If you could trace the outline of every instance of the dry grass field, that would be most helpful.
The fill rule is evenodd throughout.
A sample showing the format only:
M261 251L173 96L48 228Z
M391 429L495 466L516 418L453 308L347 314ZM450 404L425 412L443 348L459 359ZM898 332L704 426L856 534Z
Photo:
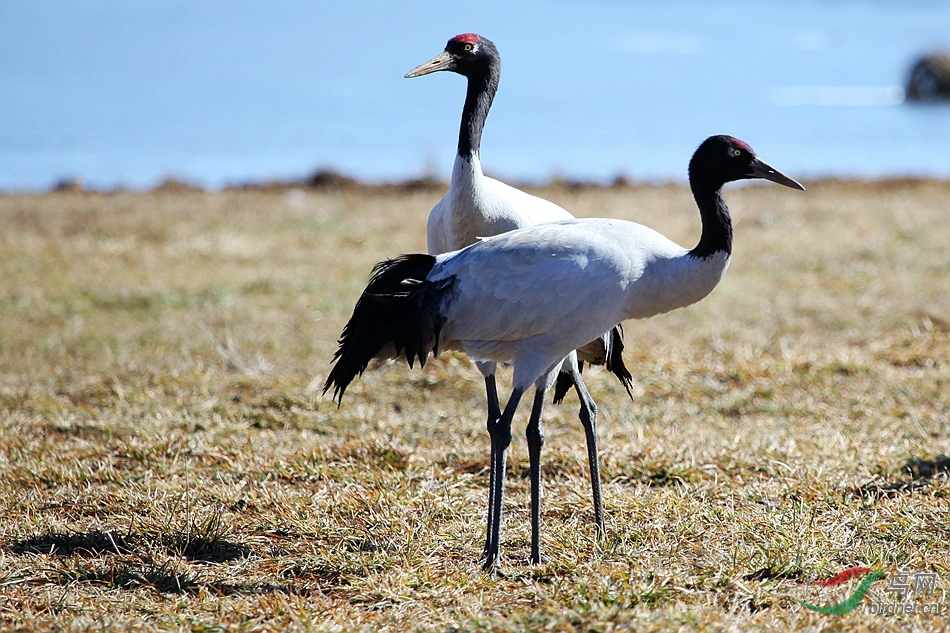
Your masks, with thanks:
M425 218L442 190L389 187L259 188L210 193L168 186L147 194L68 191L0 198L0 629L73 631L498 630L934 630L949 627L944 615L873 615L868 605L894 599L878 581L861 607L840 618L807 611L797 600L831 605L858 585L820 588L812 583L859 564L896 574L936 573L935 591L909 600L950 606L950 182L822 182L802 193L771 185L727 189L737 231L733 263L723 283L700 305L625 326L626 360L637 383L633 402L607 373L590 370L587 383L599 405L607 536L598 541L592 526L584 438L573 393L562 407L547 407L543 509L545 565L530 567L527 456L523 433L527 403L516 420L503 535L508 577L488 579L476 562L484 537L488 451L482 378L462 356L445 355L422 370L393 365L368 373L348 390L341 410L319 394L339 333L376 260L423 249ZM699 237L699 218L687 190L673 185L602 188L555 186L539 191L580 216L620 217L644 223L691 247Z

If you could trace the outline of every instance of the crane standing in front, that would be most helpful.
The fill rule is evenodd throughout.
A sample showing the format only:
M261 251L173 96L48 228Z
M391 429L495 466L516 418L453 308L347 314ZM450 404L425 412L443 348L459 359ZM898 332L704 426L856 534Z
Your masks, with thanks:
M534 384L536 392L527 430L531 458L532 535L531 563L540 563L540 469L540 422L545 396L567 355L623 320L649 317L695 303L709 294L725 274L732 252L733 224L721 190L727 182L760 177L798 190L804 187L760 160L746 143L728 136L714 136L703 141L689 163L689 184L701 216L702 232L697 246L687 251L654 230L632 222L606 219L574 219L528 227L485 239L461 250L439 255L408 255L378 263L344 330L325 386L341 404L346 387L376 357L406 357L410 365L444 349L459 349L478 362L509 362L513 367L513 390L502 414L490 428L495 477L491 483L485 569L494 570L500 559L500 533L507 453L513 416L523 393Z

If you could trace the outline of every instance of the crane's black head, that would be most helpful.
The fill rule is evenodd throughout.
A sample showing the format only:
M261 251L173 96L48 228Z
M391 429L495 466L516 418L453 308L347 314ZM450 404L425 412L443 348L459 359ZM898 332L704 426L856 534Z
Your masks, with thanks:
M464 33L456 36L449 40L443 52L431 60L415 68L405 75L406 79L425 75L439 71L451 71L466 76L487 73L491 68L500 66L500 60L497 50L491 41L476 34L470 33Z
M721 135L707 138L695 152L689 164L689 177L691 185L702 185L716 189L728 182L745 179L763 178L794 189L805 190L801 184L775 169L757 157L751 147L744 142L731 136Z

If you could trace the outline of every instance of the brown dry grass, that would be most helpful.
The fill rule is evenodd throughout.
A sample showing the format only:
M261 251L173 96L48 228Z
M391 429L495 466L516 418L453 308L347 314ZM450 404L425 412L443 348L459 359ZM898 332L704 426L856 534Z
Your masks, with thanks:
M950 182L811 182L805 194L769 185L730 190L737 240L732 269L712 296L685 311L626 325L627 361L638 385L633 403L605 373L590 372L588 385L600 406L608 537L599 543L592 530L583 437L575 405L547 408L543 521L547 565L530 568L525 445L519 429L514 440L504 540L510 577L488 580L475 562L483 538L488 444L481 379L462 357L446 357L422 371L393 366L367 375L350 389L340 411L318 395L337 336L375 260L424 247L424 221L439 192L361 189L198 192L168 189L152 193L0 195L0 628L72 630L337 630L597 630L768 629L931 630L948 625L933 616L873 617L862 607L840 620L806 611L795 598L830 603L852 587L818 590L808 583L857 564L940 576L934 600L950 611L950 460L950 255ZM613 189L553 188L541 192L581 216L623 217L651 225L683 244L694 243L700 224L687 190L673 185ZM882 601L884 583L876 584L871 596Z

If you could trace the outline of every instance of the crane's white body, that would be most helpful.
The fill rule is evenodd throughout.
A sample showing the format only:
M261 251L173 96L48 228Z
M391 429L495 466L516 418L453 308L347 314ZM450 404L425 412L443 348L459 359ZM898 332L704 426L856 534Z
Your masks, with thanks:
M496 235L516 229L553 221L574 219L570 213L552 202L533 196L483 174L478 154L468 157L456 155L450 186L445 195L430 213L427 226L427 247L429 254L436 255L457 250L474 243L480 238Z
M728 268L729 255L722 251L701 259L650 228L629 221L602 219L573 219L521 229L483 240L462 250L440 255L426 280L434 282L453 280L453 290L445 299L441 311L446 319L440 338L440 348L460 348L476 361L512 363L515 368L513 388L526 389L572 352L626 319L649 317L695 303L710 293Z

